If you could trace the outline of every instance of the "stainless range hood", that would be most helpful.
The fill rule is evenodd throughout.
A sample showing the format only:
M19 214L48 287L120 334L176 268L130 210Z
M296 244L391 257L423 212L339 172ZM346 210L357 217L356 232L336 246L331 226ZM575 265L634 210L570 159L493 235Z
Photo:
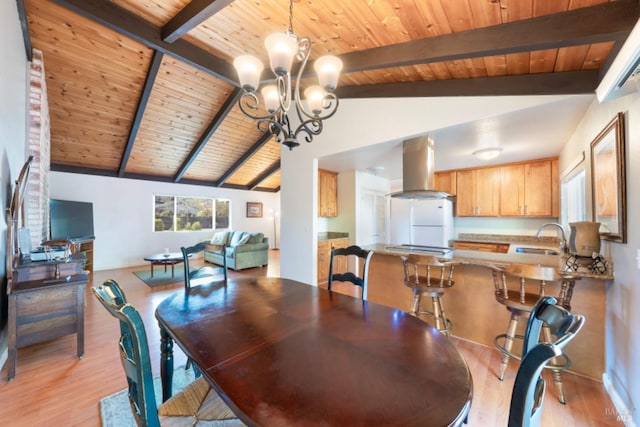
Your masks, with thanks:
M391 197L413 199L411 198L434 199L440 199L450 197L453 195L441 191L435 190L434 165L434 142L429 136L421 136L403 142L403 191L390 194Z

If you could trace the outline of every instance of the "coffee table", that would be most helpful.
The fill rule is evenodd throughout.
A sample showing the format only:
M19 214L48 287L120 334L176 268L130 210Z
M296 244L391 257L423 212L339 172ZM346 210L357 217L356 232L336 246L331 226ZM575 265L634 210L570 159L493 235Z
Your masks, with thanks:
M171 265L172 278L174 275L174 267L175 265L183 262L183 257L182 253L173 252L166 254L163 253L155 254L144 257L144 260L150 262L151 279L154 275L154 265L164 265L164 271L167 272L167 266Z

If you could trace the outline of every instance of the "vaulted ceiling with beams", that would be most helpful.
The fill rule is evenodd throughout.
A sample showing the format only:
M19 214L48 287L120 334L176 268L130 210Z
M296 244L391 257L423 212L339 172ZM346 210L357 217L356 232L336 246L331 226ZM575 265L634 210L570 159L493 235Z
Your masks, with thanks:
M30 46L43 51L51 122L51 170L262 191L280 191L280 146L270 134L259 132L255 122L243 115L236 104L241 93L231 61L240 54L249 53L268 63L262 41L269 33L284 31L290 21L288 0L18 0L29 56ZM293 29L298 36L308 36L313 44L310 61L324 54L338 55L345 63L337 92L339 98L511 95L592 93L640 15L638 0L293 0Z

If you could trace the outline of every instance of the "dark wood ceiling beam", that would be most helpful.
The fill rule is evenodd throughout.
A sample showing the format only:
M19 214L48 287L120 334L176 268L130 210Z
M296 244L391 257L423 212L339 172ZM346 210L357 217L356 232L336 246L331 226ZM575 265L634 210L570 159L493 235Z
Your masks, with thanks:
M625 39L640 16L640 6L637 0L620 0L560 13L467 31L352 52L340 56L345 65L343 73L447 61L468 58L481 57L589 44L608 41L619 41Z
M143 117L156 78L163 58L164 54L155 50L145 80L143 88L138 103L133 121L130 128L124 152L121 159L118 175L120 177L124 176L127 164Z
M17 6L22 33L25 50L26 57L28 62L31 62L33 60L33 56L31 40L27 15L26 8L23 0L17 0Z
M126 173L123 177L119 177L116 171L76 166L54 163L50 166L51 171L70 173L89 175L142 180L169 183L174 183L172 177L154 175L130 173ZM179 182L183 184L198 185L212 187L217 187L217 183L213 181L206 181L189 179ZM248 186L244 186L231 184L227 184L220 187L222 188L244 190L249 190ZM253 191L272 192L278 192L280 187L275 188L256 187Z
M371 98L426 97L465 96L499 96L528 95L593 94L599 82L599 71L578 71L574 72L506 76L496 77L422 81L342 87L337 89L338 96L343 99L352 98Z
M235 0L192 0L166 24L162 27L161 32L162 40L168 43L172 43L194 28L232 3Z
M174 178L174 182L178 182L183 176L192 163L228 115L236 104L241 94L242 90L236 87L231 93L203 133L191 151L180 167Z
M228 179L251 157L267 143L273 136L271 133L265 133L254 143L252 147L243 154L227 171L222 175L218 181L218 186L223 186Z
M267 169L255 178L252 182L248 184L249 190L253 190L257 188L258 184L276 172L281 169L281 163L279 159Z
M161 37L161 28L153 25L130 12L109 1L63 0L53 0L53 2L96 22L135 40L149 47L177 58L230 84L238 87L237 75L232 65L200 48L183 40L178 40L173 43L164 42Z

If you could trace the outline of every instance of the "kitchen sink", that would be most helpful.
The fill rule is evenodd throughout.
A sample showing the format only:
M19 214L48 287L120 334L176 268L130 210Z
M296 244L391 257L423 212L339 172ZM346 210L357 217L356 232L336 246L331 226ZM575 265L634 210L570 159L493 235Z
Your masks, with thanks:
M516 247L514 253L525 254L548 255L559 255L560 253L559 251L552 249L536 247Z

